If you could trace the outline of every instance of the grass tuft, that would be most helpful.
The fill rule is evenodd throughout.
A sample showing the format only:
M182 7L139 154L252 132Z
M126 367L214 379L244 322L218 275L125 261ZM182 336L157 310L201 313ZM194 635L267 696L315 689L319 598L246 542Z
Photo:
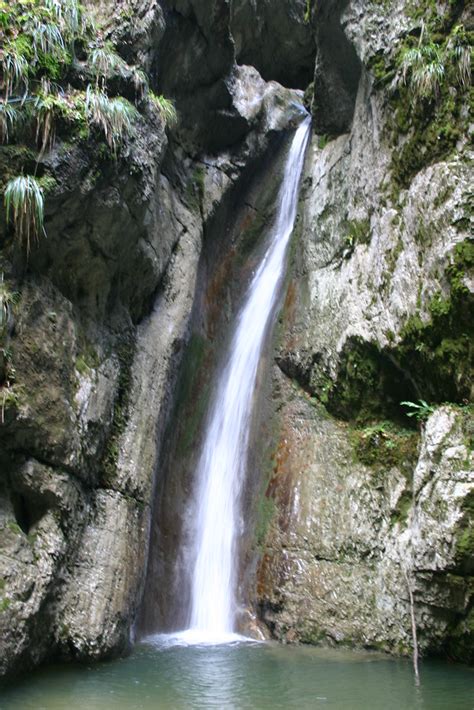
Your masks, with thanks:
M43 191L35 176L18 176L7 183L4 194L4 199L7 221L11 221L14 225L16 236L22 246L26 247L27 254L29 254L32 240L38 237L40 233L44 231L43 223L44 219L44 204Z

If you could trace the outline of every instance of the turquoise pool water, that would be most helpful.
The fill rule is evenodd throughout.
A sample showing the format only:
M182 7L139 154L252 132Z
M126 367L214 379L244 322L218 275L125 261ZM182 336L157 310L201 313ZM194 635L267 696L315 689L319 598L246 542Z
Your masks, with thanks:
M14 685L0 689L0 709L6 710L188 710L212 708L235 710L323 709L352 710L463 710L474 709L474 669L429 660L421 664L421 684L416 688L410 662L369 653L264 644L241 644L200 647L167 646L158 642L140 644L128 658L89 666L53 666L37 670Z

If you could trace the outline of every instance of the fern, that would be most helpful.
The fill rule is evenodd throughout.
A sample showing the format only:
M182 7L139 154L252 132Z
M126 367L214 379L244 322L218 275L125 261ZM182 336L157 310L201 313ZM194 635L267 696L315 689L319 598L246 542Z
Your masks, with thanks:
M25 245L28 255L30 251L32 239L38 238L40 232L44 232L43 222L44 218L44 205L43 190L34 176L18 176L7 183L4 195L4 201L7 220L13 223L16 235L21 245Z

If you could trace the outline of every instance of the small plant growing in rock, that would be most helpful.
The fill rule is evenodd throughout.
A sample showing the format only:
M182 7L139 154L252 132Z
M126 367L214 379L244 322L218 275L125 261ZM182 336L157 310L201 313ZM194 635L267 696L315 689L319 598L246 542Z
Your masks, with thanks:
M7 220L13 223L16 235L20 243L25 245L27 254L29 254L32 239L38 238L39 234L44 231L43 223L44 217L44 205L43 190L36 178L32 176L18 176L7 183L4 195L4 201Z
M162 95L156 95L152 92L150 92L149 97L152 102L156 107L159 111L166 125L171 127L177 124L178 118L177 112L173 102Z
M109 98L103 90L98 90L88 85L86 93L86 112L91 122L99 127L103 130L108 145L115 155L118 143L125 137L132 135L134 123L139 119L139 111L123 97Z
M455 64L458 81L464 88L468 88L471 83L471 61L472 49L470 45L468 37L463 25L457 25L452 32L446 47L446 53L449 59Z
M425 421L435 410L435 408L427 403L425 400L421 399L416 403L409 401L404 401L399 404L412 410L406 413L408 417L415 417L419 421Z
M16 106L9 102L0 100L0 143L7 143L10 135L20 123L22 119L22 115L20 109Z
M109 42L103 45L93 48L89 55L89 63L96 78L96 87L104 87L106 80L114 74L118 74L122 76L126 75L128 71L127 63L116 53L113 47Z
M445 74L445 65L443 55L439 46L431 42L422 43L423 33L418 46L407 50L403 56L401 69L402 69L401 77L403 82L410 85L414 92L415 99L433 96L438 97Z
M448 79L466 89L470 85L471 77L471 56L472 52L466 32L462 25L457 25L453 30L447 42L440 44L433 42L423 23L417 47L406 48L402 55L398 83L402 83L411 87L415 102L420 99L439 98L443 82Z

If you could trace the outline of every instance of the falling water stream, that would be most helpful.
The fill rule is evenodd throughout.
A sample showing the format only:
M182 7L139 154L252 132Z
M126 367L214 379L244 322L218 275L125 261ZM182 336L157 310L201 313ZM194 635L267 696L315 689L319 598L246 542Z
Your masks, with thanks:
M193 573L189 629L169 637L152 637L136 647L131 657L89 667L80 665L43 668L13 686L0 687L0 710L82 710L85 706L91 710L223 710L277 710L327 708L338 710L400 710L462 710L472 707L474 670L431 661L423 662L420 686L414 684L409 661L371 653L252 643L208 645L240 638L234 633L236 602L236 550L240 524L240 497L244 482L253 398L259 360L276 305L285 264L285 255L295 218L299 183L309 131L308 119L296 131L287 161L279 199L278 214L269 247L253 279L239 315L228 354L215 391L197 473L195 542L192 553Z
M253 398L259 362L267 333L277 301L284 270L286 252L296 216L299 185L310 128L310 119L306 118L296 130L288 155L279 195L277 216L268 248L254 276L238 317L226 360L219 377L212 401L196 476L196 504L195 527L191 558L192 577L190 623L189 629L180 634L182 640L198 643L228 641L233 636L236 607L236 545L239 529L241 492L244 486Z

